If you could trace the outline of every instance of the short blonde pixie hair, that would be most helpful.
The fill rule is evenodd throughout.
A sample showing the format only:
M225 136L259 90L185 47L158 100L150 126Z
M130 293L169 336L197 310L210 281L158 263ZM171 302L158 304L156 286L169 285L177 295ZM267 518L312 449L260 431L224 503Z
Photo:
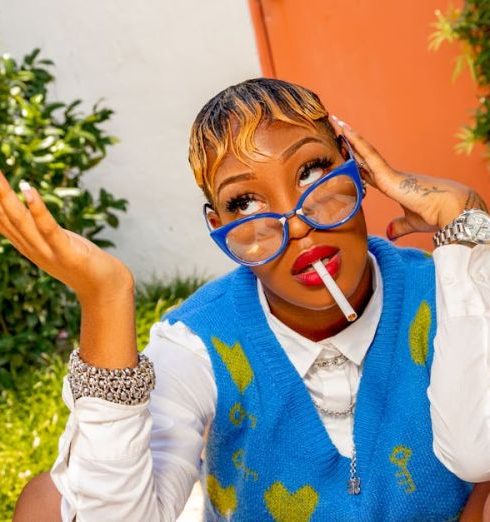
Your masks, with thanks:
M192 125L189 150L189 161L198 185L204 192L208 200L212 202L212 185L215 173L225 155L230 151L239 158L243 158L255 151L254 134L258 126L263 122L270 123L275 120L302 126L309 127L319 124L323 126L329 135L335 140L335 132L328 119L328 113L317 95L308 89L282 80L262 78L248 80L223 90L209 101L201 110ZM210 165L209 158L210 152L215 160Z

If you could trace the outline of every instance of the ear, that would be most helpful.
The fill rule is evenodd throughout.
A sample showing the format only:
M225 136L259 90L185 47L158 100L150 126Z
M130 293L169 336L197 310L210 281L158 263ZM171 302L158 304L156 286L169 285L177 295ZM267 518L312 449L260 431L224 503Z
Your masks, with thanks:
M342 136L341 137L340 135L336 137L336 141L337 147L342 156L345 160L349 159L349 152L346 147L345 142Z
M208 226L211 230L213 230L222 226L222 223L220 218L217 212L208 204L205 208L205 215Z

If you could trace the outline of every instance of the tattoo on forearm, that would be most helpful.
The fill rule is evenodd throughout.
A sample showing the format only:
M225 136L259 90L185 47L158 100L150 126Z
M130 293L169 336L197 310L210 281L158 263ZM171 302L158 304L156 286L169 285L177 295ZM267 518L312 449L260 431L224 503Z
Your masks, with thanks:
M424 187L420 185L418 179L413 176L407 176L402 180L400 184L400 188L406 192L404 193L414 192L419 194L423 197L433 193L444 193L449 191L443 190L435 186L429 187Z
M465 207L463 208L468 209L475 208L484 210L485 212L489 212L486 204L480 196L474 191L470 189L465 203Z

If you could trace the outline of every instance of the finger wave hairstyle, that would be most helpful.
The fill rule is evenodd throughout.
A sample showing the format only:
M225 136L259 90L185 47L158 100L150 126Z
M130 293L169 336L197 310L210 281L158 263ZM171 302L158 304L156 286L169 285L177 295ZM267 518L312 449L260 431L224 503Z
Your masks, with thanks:
M321 124L334 141L336 133L328 120L328 113L317 95L306 88L277 79L258 78L245 81L227 88L215 96L201 109L192 126L190 138L189 161L197 183L204 192L208 200L212 202L212 184L215 173L226 153L230 151L240 159L244 159L256 150L254 143L254 133L261 122L269 123L275 120L311 128L315 124ZM210 165L209 158L210 152L215 160Z

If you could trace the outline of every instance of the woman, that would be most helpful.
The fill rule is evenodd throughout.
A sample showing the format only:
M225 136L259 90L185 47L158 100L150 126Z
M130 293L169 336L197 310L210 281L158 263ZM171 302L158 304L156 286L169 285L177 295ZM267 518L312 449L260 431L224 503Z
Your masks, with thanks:
M208 429L205 462L207 520L455 520L464 508L466 520L481 519L488 488L484 484L474 489L459 477L479 483L489 479L487 406L474 401L488 397L485 307L467 317L453 307L454 296L469 290L473 299L487 304L484 288L474 288L470 267L489 267L489 246L440 246L435 253L437 282L432 259L415 249L399 249L379 238L368 238L362 208L362 179L402 205L405 215L388 225L390 239L415 231L436 231L450 224L466 207L487 210L479 195L457 182L395 172L366 141L340 121L346 139L339 137L318 97L306 89L276 80L257 79L234 86L217 95L200 112L191 132L190 161L197 181L207 197L206 218L213 238L228 255L245 266L206 286L153 327L146 353L154 362L157 378L149 413L146 398L153 384L145 361L139 361L140 391L130 370L127 389L108 390L97 384L109 376L96 368L133 368L138 364L134 330L133 279L122 263L83 239L59 228L45 209L35 189L26 189L27 209L17 200L5 180L1 179L2 231L24 255L75 290L82 305L80 354L72 359L71 374L64 386L64 398L72 411L51 476L62 496L62 520L175 520L199 473L201 449ZM39 496L51 501L59 517L60 496L46 475L25 489L14 520L40 519ZM321 261L359 317L351 325L311 264ZM460 336L469 320L475 321L471 365L457 364ZM465 402L465 409L447 398L455 379L471 378L472 391L458 390ZM467 263L466 279L456 285L444 281L451 264Z

